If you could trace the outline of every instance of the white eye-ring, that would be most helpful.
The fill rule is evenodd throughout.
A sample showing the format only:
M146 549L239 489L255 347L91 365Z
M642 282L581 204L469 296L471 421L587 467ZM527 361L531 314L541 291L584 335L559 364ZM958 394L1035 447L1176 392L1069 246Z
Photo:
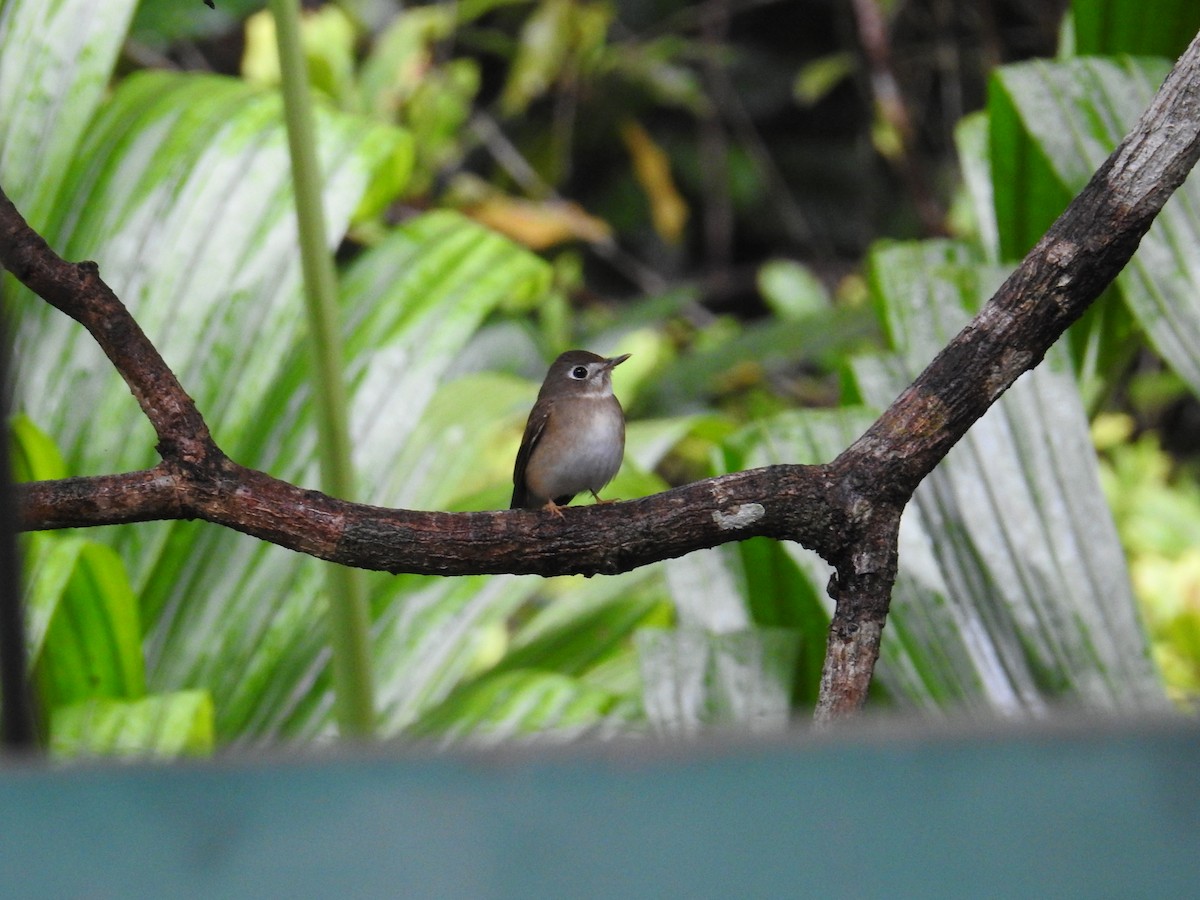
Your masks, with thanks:
M588 373L587 367L581 365L574 367L571 371L571 377L581 380L587 377Z

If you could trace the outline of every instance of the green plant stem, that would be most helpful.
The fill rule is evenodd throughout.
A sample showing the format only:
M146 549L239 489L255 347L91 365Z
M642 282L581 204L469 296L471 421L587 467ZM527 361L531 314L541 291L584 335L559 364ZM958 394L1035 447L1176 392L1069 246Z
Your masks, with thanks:
M275 20L298 221L308 322L313 362L313 383L318 412L319 454L323 491L333 496L350 499L354 489L340 330L338 323L336 278L327 240L321 193L322 180L316 153L315 125L300 32L298 0L271 0L270 7ZM328 569L329 620L339 723L344 733L368 737L374 729L373 689L369 649L369 615L361 577L356 570L333 565Z

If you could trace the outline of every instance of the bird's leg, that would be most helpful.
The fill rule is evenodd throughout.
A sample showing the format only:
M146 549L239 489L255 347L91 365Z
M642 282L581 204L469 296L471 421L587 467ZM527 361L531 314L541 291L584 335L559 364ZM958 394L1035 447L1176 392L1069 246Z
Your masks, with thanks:
M604 499L600 498L597 492L589 489L589 491L593 497L596 504L600 504L600 505L618 502L618 498L608 499Z
M561 507L552 499L548 499L543 509L547 510L559 518L565 518Z

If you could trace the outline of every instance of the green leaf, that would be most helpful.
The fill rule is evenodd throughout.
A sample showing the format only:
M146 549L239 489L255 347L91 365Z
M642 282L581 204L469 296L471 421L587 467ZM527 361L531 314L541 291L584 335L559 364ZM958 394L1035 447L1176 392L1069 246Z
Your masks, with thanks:
M163 695L155 695L132 701L96 699L54 709L50 719L50 748L52 756L63 759L92 755L173 758L183 755L209 755L213 749L213 710L211 698L204 691L185 691Z
M802 66L794 78L792 92L795 99L802 107L813 107L829 96L836 87L855 73L858 63L854 54L847 52L836 52L818 57Z
M995 265L1000 259L1000 242L994 200L991 157L989 153L990 139L990 119L986 112L981 111L964 116L955 127L954 137L969 210L969 223L966 229L976 240L986 261Z
M0 185L33 228L44 234L68 166L77 155L77 145L103 95L137 1L115 0L100 3L84 0L7 0L0 7L0 135Z
M827 599L823 581L816 580L793 559L788 546L768 538L753 538L717 551L701 551L710 554L717 553L737 583L751 621L757 627L791 629L798 636L794 653L798 653L792 690L793 703L801 707L810 707L816 701L824 659L830 615L826 608ZM746 427L723 441L717 474L739 471L763 465L762 442L774 440L774 429L769 420ZM774 459L814 463L832 459L841 448L804 448L802 458L790 457L799 447L775 448ZM789 444L797 437L793 432L788 438Z
M33 591L30 601L31 632L35 648L41 650L34 659L35 674L46 706L59 706L94 697L137 698L145 692L144 669L136 598L131 590L122 561L112 549L96 543L67 538L41 556L40 565L52 569L45 585ZM47 586L60 588L56 593L47 592Z
M764 263L759 269L757 276L758 288L765 302L778 317L794 322L803 320L814 314L827 310L832 304L827 290L824 285L808 267L792 260L776 259Z
M1004 276L1003 271L981 265L978 251L965 243L946 240L931 240L918 243L882 241L874 245L867 258L867 275L873 307L886 332L890 348L903 355L913 367L924 366L957 332L956 324L964 322L964 317L978 297L990 294L992 288L1000 284Z
M376 667L381 733L399 733L419 717L434 714L457 687L504 650L503 638L497 648L496 637L505 633L505 620L517 610L537 587L538 579L506 576L444 579L404 575L390 589L376 593L377 615L373 644Z
M439 502L468 488L426 487L430 460L438 460L439 472L456 462L444 452L430 455L424 443L436 431L452 430L451 439L469 448L488 439L488 424L511 414L519 394L512 382L492 377L478 379L464 387L447 387L448 397L435 406L429 405L443 375L462 362L458 356L487 316L503 304L526 309L549 288L550 269L543 261L455 213L433 213L412 221L361 259L345 276L343 289L353 330L347 349L356 358L352 365L354 392L353 431L357 465L366 472L364 490L369 502L420 503L417 493L429 489L424 502ZM356 315L371 309L371 317L356 322ZM422 424L426 429L418 441L416 431Z
M51 621L77 565L80 554L87 542L83 538L32 533L22 537L21 548L25 571L23 603L28 654L31 665L35 665L40 657Z
M638 647L644 681L650 664L656 681L696 677L690 669L670 675L674 654L679 654L678 664L700 635L707 635L714 659L704 665L717 666L727 653L748 652L759 637L741 637L738 644L722 645L717 638L726 634L755 635L763 631L787 635L786 697L805 704L816 700L829 620L814 587L777 542L764 539L751 540L696 552L664 563L666 581L675 604L681 636L665 643L657 642L650 650L640 635ZM740 697L733 683L716 688L720 703L735 708L758 701ZM782 638L762 638L762 665L778 665ZM651 692L673 690L670 686L656 687L647 681L645 691L647 710L664 702L650 698ZM782 676L774 668L757 672L753 677L771 684ZM675 717L652 712L651 720L675 722ZM709 717L686 714L685 721L707 722ZM684 666L701 665L703 654ZM757 680L749 686L752 691L762 690Z
M509 116L520 114L535 100L547 92L556 80L560 78L571 52L577 8L567 0L540 0L537 8L527 19L522 29L515 58L501 98L501 109Z
M456 17L462 7L409 6L376 38L362 66L358 89L362 108L385 120L402 124L414 134L417 159L410 194L424 193L442 168L451 163L464 152L463 131L480 84L479 66L475 60L460 58L438 62L436 50L437 43L453 35Z
M47 240L67 259L101 259L103 277L128 307L198 403L219 441L252 429L252 407L232 385L269 385L288 357L284 349L299 338L300 319L296 315L299 278L286 144L278 97L252 90L231 79L149 72L126 79L91 128L69 177L66 195L72 200L48 226ZM154 432L134 405L127 388L83 329L23 291L15 342L20 403L59 443L74 475L139 469L154 462ZM332 235L339 236L377 166L392 158L400 133L343 116L321 116L319 152L326 170L326 199ZM107 426L98 440L93 433L97 421Z
M455 8L434 5L409 7L392 21L375 39L362 66L359 81L362 107L378 116L389 119L394 118L398 112L420 88L423 75L428 72L435 43L451 36L455 26Z
M262 0L214 0L213 8L209 8L202 0L201 4L145 2L137 4L137 10L131 29L131 40L151 47L165 53L171 45L184 40L194 41L226 35L235 30L244 19L262 7Z
M794 322L766 320L743 327L729 323L729 328L711 327L702 344L687 354L665 364L643 388L638 406L660 415L678 415L680 410L694 409L727 381L738 383L771 371L795 367L800 362L831 371L841 365L847 355L875 336L875 325L868 310L835 308L809 314L805 328L798 332Z
M695 551L683 557L669 560L664 563L666 581L675 604L680 625L716 633L746 630L752 623L744 571L741 567L737 548L727 545L719 547Z
M446 703L457 708L464 691L471 697L487 691L480 685L514 671L535 669L575 677L635 706L640 692L629 641L636 627L666 617L666 597L658 566L606 579L561 578L548 581L530 577L450 579L410 579L383 611L376 648L381 682L392 687L381 699L386 730L403 729L419 716L422 721L452 717L440 707ZM534 598L536 611L507 639L509 617Z
M1075 52L1080 55L1112 55L1121 53L1162 56L1174 61L1185 50L1190 40L1200 29L1200 6L1192 0L1073 0L1071 6L1075 37Z
M475 716L477 707L496 703L499 695L519 705L527 688L536 696L550 684L567 685L571 682L544 682L534 679L527 684L524 673L543 672L558 677L567 676L599 692L585 695L602 701L599 706L582 708L564 737L597 728L607 733L621 728L640 707L641 686L632 649L631 636L640 625L670 620L660 567L654 566L611 578L591 579L576 577L546 580L528 577L488 579L480 596L467 601L487 611L457 638L456 626L408 621L408 627L389 631L401 640L421 645L401 654L380 646L380 660L426 657L432 664L430 672L451 671L452 677L407 677L403 683L427 684L434 688L415 698L411 691L395 697L388 727L410 725L416 712L421 712L414 733L424 734L450 728L461 737L477 726L495 737L496 723L484 716L467 725L454 726L457 715ZM504 620L516 610L511 601L522 601L535 611L502 648L503 638L488 627L508 630ZM532 719L503 726L515 734L538 726ZM483 595L508 592L508 602L499 603ZM465 636L474 639L469 650L459 645ZM522 678L513 683L512 673L522 673ZM589 720L583 713L587 708L595 718ZM538 588L544 596L530 599ZM461 596L469 599L471 592L463 589Z
M657 419L639 419L627 422L627 434L625 455L626 461L644 472L653 472L679 444L715 423L719 426L726 425L724 421L715 416L709 417L696 415ZM666 490L665 483L659 490Z
M645 714L656 731L668 734L695 733L705 726L732 726L753 732L782 730L788 722L797 643L796 632L783 629L751 629L719 633L687 627L671 630L644 628L637 633L636 642L643 683Z
M548 606L553 615L541 617L515 637L511 649L492 671L501 672L516 669L541 669L581 677L590 669L625 648L634 631L650 618L661 616L665 599L661 589L630 592L638 582L659 581L652 573L639 573L640 577L618 579L619 586L604 584L607 602L598 602L594 592L583 590L566 590Z
M413 133L418 154L410 194L421 194L429 191L435 179L465 155L468 149L463 137L474 108L475 99L480 89L481 77L478 63L474 60L461 59L450 61L423 74L418 87L401 112L399 121Z
M26 416L17 414L8 424L12 445L11 465L13 482L27 482L65 478L68 474L65 462L53 440Z
M639 717L633 702L563 675L547 672L518 670L506 672L463 688L414 724L406 733L411 737L437 737L446 742L468 738L475 743L492 743L522 737L557 740L573 740L585 735L603 735L625 729Z
M797 635L793 650L798 656L792 691L793 702L800 706L812 706L817 698L827 642L829 616L821 601L822 586L813 584L800 569L781 543L767 538L752 538L737 545L747 580L746 590L753 620L759 627L790 629Z
M712 114L712 104L702 79L690 61L694 56L694 43L671 33L662 37L634 42L611 43L596 54L598 68L601 73L613 76L613 80L636 86L656 103L668 108L673 107L687 112L699 118Z
M307 11L300 21L300 34L308 72L308 81L340 108L349 111L357 111L357 97L354 82L354 52L357 35L351 18L339 6L330 5ZM260 87L277 87L281 81L280 61L276 39L275 21L270 12L263 10L251 16L246 22L245 43L241 69L244 78L250 83Z
M1062 153L1071 136L1062 128L1049 132L1045 143L1029 139L1030 121L1054 121L1060 124L1065 113L1062 107L1072 105L1077 99L1049 97L1034 107L1027 101L1021 84L1050 69L1051 63L1035 61L1023 66L1007 66L997 71L990 84L988 106L992 188L1002 259L1020 259L1065 208L1074 195L1055 172L1052 159ZM1079 174L1083 174L1083 167L1072 157ZM1101 148L1103 154L1112 150L1112 144ZM1081 84L1074 89L1079 93L1085 93ZM1086 131L1080 139L1088 139Z
M392 456L382 474L381 492L400 507L425 509L464 509L481 507L468 505L486 489L501 485L500 491L492 496L496 502L487 508L506 508L511 490L511 468L520 434L515 434L515 422L531 404L530 386L522 380L509 376L482 373L450 381L437 389L412 433L399 452L382 446L380 450ZM512 454L497 454L496 447L512 443Z

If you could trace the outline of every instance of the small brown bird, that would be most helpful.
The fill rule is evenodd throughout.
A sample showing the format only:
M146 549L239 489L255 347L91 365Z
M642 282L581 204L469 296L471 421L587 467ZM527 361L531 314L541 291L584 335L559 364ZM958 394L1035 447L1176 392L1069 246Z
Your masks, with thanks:
M576 494L586 490L599 502L598 493L613 477L620 467L624 452L625 426L623 411L612 390L611 370L629 358L629 354L607 359L582 349L562 353L550 367L528 420L514 466L511 509L545 507L561 517L560 506L568 504Z

